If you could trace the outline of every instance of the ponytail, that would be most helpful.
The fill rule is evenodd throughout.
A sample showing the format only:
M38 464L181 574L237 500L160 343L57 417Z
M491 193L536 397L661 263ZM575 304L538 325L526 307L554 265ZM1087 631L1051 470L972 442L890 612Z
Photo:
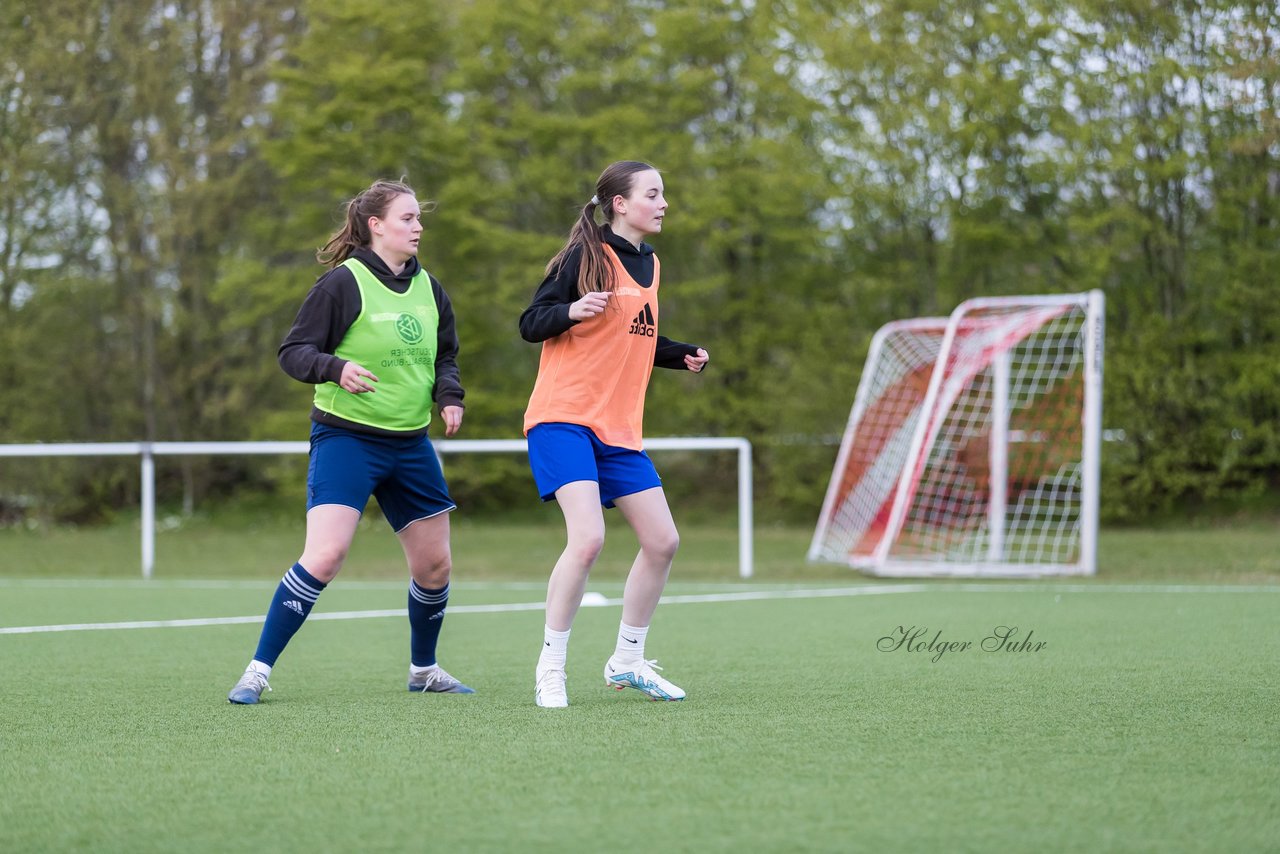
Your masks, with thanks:
M615 286L613 268L603 248L605 235L603 226L595 223L594 214L598 204L594 199L583 207L577 220L572 227L567 243L547 265L545 275L557 274L570 255L577 251L580 259L577 286L579 298L591 292L613 291Z
M347 203L343 224L316 253L317 260L331 269L340 265L358 249L371 246L371 237L367 220L372 217L384 217L393 200L401 195L416 195L414 190L404 181L394 181L378 180Z
M649 164L637 161L619 161L606 168L596 182L596 193L582 209L570 232L567 243L548 263L544 275L550 276L559 272L571 254L578 252L580 260L577 287L579 297L592 292L612 292L616 286L614 269L603 247L605 236L605 225L595 223L595 211L599 208L606 223L613 221L613 199L620 195L625 197L630 194L636 174L655 169Z

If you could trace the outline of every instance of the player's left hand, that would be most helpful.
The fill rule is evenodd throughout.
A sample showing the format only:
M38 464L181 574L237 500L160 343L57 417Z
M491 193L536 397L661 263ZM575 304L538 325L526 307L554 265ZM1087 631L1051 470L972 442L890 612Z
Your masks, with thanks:
M463 417L464 411L463 407L457 406L446 406L441 409L441 415L445 424L445 437L451 437L457 433L460 428Z
M689 371L694 372L700 372L709 360L709 353L704 349L698 348L695 355L685 355L684 361Z

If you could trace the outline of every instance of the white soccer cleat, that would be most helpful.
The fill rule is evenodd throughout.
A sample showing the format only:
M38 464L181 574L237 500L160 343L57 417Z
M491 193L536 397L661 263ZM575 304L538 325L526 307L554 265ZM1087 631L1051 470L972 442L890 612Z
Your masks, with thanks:
M474 689L462 683L445 671L437 663L417 673L411 665L407 684L409 692L434 693L449 693L468 694L475 693Z
M685 699L686 695L685 691L657 673L661 668L656 665L656 660L625 661L613 656L606 663L604 670L605 684L618 690L629 687L637 689L653 700L668 701L677 701Z
M564 669L538 668L535 674L535 702L537 706L547 708L567 708L568 702L566 687L566 675Z
M271 691L266 676L259 672L250 668L246 670L238 681L228 694L228 701L233 704L247 705L258 703L264 690Z

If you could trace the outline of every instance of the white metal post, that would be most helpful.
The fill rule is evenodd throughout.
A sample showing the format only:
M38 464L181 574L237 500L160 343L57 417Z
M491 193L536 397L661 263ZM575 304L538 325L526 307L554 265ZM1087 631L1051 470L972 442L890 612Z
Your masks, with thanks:
M141 450L141 568L143 579L152 578L155 558L155 467L151 444L143 443Z
M750 441L741 437L691 437L687 438L659 438L644 440L644 450L735 450L738 454L739 577L744 578L753 576L753 524L752 456Z
M875 373L864 368L855 393L855 398L844 431L833 471L819 515L819 519L807 555L809 561L821 560L822 548L839 493L840 481L857 436L857 430L872 392ZM878 365L885 341L891 333L901 328L902 323L891 323L883 326L874 334L870 343L865 366Z
M987 559L996 564L1004 560L1004 543L1007 503L1009 422L1009 399L1011 356L1007 350L995 358L992 368L991 423L990 427L988 468L989 486L988 525L988 546Z
M906 462L899 478L888 522L873 555L873 564L877 573L886 565L889 552L904 523L917 467L924 460L928 460L925 446L933 428L933 416L946 372L946 367L954 345L960 319L972 301L962 303L949 316L924 398L920 406L920 415L913 430Z
M1097 540L1099 517L1102 391L1105 323L1105 296L1102 290L1091 290L1088 295L1085 329L1083 437L1081 515L1080 571L1091 576L1097 572Z
M741 578L750 578L753 574L753 495L752 472L752 451L750 443L744 438L738 448L739 536L739 574Z

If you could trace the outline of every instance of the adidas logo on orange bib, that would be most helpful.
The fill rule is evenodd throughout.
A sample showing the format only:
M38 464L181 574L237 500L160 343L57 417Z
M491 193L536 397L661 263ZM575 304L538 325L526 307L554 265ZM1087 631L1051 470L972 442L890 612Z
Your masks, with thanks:
M656 326L650 306L647 302L643 309L638 313L629 330L630 334L642 335L648 337L655 337L656 331Z

